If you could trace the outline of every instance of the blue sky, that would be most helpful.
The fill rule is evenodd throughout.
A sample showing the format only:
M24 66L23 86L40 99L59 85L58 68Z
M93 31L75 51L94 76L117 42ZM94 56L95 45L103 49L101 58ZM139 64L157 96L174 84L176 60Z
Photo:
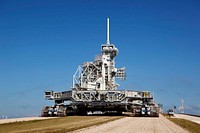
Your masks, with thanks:
M127 70L127 81L117 81L120 85L119 89L140 90L148 90L154 93L157 102L162 103L166 109L175 106L180 106L180 99L184 99L185 103L186 113L200 114L200 24L200 2L196 0L155 0L153 1L145 0L62 0L58 1L54 0L17 0L4 0L0 2L0 105L0 115L7 115L8 117L31 116L40 114L41 108L46 105L50 105L54 102L45 101L43 94L45 90L51 90L60 91L69 90L72 85L72 76L79 65L86 61L93 61L95 55L100 54L100 45L106 42L106 18L110 17L110 41L115 44L119 50L119 54L116 59L116 66L121 67L125 66Z

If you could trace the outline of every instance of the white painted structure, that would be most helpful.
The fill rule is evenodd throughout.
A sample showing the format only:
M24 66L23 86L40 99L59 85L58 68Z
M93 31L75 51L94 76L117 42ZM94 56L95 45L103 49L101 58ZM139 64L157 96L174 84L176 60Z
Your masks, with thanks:
M110 44L109 35L109 18L107 18L107 39L106 44L102 44L101 49L101 55L96 56L95 60L92 62L86 62L79 66L76 72L73 77L73 88L80 88L84 90L116 90L116 89L118 85L115 81L115 78L118 78L122 80L125 80L126 75L125 72L125 67L121 68L115 68L115 57L116 57L118 53L118 49L116 48L114 44Z

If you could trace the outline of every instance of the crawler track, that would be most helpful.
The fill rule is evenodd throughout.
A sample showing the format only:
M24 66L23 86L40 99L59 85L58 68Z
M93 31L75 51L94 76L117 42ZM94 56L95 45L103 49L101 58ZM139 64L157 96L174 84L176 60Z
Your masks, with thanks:
M172 122L167 119L161 115L159 118L145 117L128 117L104 124L97 126L95 126L84 129L74 132L75 133L95 133L93 132L100 133L132 133L130 132L139 133L187 133L189 132L176 125Z

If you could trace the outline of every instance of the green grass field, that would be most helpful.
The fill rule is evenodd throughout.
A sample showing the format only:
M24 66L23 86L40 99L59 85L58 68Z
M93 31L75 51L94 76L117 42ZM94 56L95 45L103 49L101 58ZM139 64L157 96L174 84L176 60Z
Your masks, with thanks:
M48 132L49 133L64 133L75 130L87 127L94 125L97 125L118 119L122 118L122 116L69 116L67 117L59 118L42 120L38 120L22 122L8 123L4 124L0 124L0 133L9 133L13 132L26 133L36 133L34 132L40 133L40 132L44 133Z

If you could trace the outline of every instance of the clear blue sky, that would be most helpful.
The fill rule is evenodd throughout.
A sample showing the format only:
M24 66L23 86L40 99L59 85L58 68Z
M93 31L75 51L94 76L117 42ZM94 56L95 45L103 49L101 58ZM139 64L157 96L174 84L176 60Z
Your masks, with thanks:
M110 41L116 45L119 50L119 54L116 60L116 66L121 67L125 66L127 69L127 81L118 81L121 85L118 89L141 90L147 90L154 92L157 102L162 103L166 109L171 108L175 105L180 107L180 99L184 98L186 111L188 113L200 114L200 2L197 0L142 0L62 0L1 0L0 3L0 115L7 115L8 117L29 116L40 114L41 108L46 105L50 105L54 102L45 101L43 93L46 90L51 90L60 91L69 90L72 85L72 76L79 65L86 61L93 61L95 55L100 54L100 48L101 44L106 42L106 18L110 16Z

